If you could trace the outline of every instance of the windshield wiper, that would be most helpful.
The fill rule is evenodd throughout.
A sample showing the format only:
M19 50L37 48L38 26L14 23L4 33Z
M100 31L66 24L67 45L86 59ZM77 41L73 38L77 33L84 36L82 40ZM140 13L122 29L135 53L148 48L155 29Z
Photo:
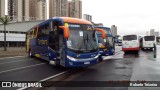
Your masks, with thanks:
M88 37L88 33L87 35L87 39L86 39L93 51L94 48L95 49L90 40Z
M84 52L82 51L81 50L81 49L83 45L83 42L85 45L85 41L84 36L83 34L83 41L81 43L80 47L79 47L77 52L79 53L80 52ZM84 30L83 33L84 35Z

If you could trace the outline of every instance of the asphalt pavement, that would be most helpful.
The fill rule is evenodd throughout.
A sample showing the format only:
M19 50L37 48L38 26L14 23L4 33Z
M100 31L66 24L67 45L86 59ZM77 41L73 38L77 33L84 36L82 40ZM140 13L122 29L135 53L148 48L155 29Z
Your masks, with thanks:
M88 84L89 85L88 81L94 82L98 83L102 81L135 81L139 80L152 81L160 81L160 46L158 46L157 49L157 56L158 57L154 58L153 51L140 51L138 56L133 53L129 53L131 54L124 55L123 51L121 51L121 47L116 47L116 53L114 56L110 56L104 57L104 61L96 65L91 66L87 68L77 69L77 71L73 73L68 77L61 81L71 82L69 81L75 81L79 82L80 81L84 82L80 84L85 85L87 85L84 87L55 87L45 88L43 89L52 90L102 90L160 90L160 87L155 87L157 88L151 87L105 87L105 85L100 87L93 86L87 87ZM25 56L17 56L19 57L0 58L0 81L39 81L41 80L68 70L68 69L61 67L56 67L49 65L47 61L41 60L36 58L32 58Z
M154 58L154 55L153 51L140 51L138 56L134 53L130 53L126 55L121 51L117 53L113 56L108 57L104 57L107 59L105 61L99 64L93 66L86 69L82 70L78 73L73 74L73 75L63 81L88 81L97 82L97 84L101 81L137 81L160 81L160 55L160 46L157 46L157 58ZM107 87L103 86L99 87L95 87L96 85L95 86L85 87L57 87L55 90L78 90L160 90L160 87ZM88 84L84 82L80 84ZM89 82L88 85L90 85Z

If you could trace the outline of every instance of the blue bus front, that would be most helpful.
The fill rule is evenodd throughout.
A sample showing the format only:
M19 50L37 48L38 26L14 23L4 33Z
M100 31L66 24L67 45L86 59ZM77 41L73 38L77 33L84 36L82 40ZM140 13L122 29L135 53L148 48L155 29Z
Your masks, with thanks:
M59 42L58 53L57 50L51 50L53 49L49 47L49 51L50 55L49 54L50 60L51 61L55 61L59 60L59 64L62 66L67 67L85 67L99 63L98 62L99 52L98 43L98 39L97 39L95 31L92 25L83 24L65 23L64 22L65 27L68 27L69 31L70 34L68 38L65 38L63 37L64 33L62 29L59 31ZM55 47L54 45L53 48ZM53 40L52 38L51 40Z
M101 36L102 34L98 32L96 34L98 38L99 48L99 52L101 56L108 56L116 54L115 53L115 44L114 39L111 33L110 28L104 27L95 27L98 28L102 29L106 31L106 37L104 40Z
M98 62L99 52L98 48L98 44L95 32L93 29L95 29L90 25L76 24L72 24L70 22L68 26L70 31L70 35L69 37L66 41L66 61L65 66L68 67L78 67L76 66L84 67L95 64L99 63Z

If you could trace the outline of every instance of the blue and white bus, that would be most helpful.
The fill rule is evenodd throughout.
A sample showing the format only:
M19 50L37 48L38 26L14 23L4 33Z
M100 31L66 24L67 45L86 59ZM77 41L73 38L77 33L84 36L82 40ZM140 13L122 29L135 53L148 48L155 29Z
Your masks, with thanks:
M106 35L105 39L102 38L102 34L99 32L96 33L96 34L98 38L99 47L99 51L101 56L105 56L114 55L115 53L115 39L112 34L110 28L106 27L99 26L95 26L95 28L97 28L105 30Z
M98 42L96 35L96 31L93 26L91 22L84 20L74 18L64 17L55 17L41 23L30 29L27 33L27 38L26 42L27 42L26 46L29 56L33 56L46 60L48 60L50 64L56 65L60 65L66 67L85 67L90 65L97 64L98 62L99 53ZM105 38L105 31L103 30L98 29L98 31L102 33L102 38Z

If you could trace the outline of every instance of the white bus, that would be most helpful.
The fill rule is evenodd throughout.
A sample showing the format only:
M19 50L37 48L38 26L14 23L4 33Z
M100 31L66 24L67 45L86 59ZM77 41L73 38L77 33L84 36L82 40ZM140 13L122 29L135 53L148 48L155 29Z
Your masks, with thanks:
M137 55L140 49L140 44L139 39L137 35L124 35L122 39L122 51L124 51L124 53L128 52L129 51L133 51L137 53Z
M157 41L155 36L144 36L142 40L141 50L142 48L142 50L147 49L148 49L152 50L154 47L154 43L156 46Z

